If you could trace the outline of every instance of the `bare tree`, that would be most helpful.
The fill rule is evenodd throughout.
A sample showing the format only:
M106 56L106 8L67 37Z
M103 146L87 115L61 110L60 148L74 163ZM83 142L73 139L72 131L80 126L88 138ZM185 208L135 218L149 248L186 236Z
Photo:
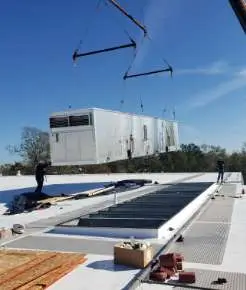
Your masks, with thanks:
M21 141L19 145L11 145L7 146L7 150L12 154L16 154L23 158L23 161L27 163L29 165L34 166L41 160L49 160L50 158L50 153L49 134L37 128L33 127L24 127L21 134Z

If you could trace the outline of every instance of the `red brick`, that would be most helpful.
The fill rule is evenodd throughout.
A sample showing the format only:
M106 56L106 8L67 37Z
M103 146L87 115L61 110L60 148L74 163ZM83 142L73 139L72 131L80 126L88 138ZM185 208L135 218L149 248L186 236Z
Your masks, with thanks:
M167 277L167 273L165 272L153 271L155 272L151 272L150 274L150 278L151 280L160 281L165 281Z
M183 267L182 262L177 262L177 270L179 271L183 270Z
M193 272L182 272L180 273L179 274L179 282L184 283L195 283L195 273Z
M176 261L175 254L171 253L169 254L161 255L159 258L160 262L160 266L169 268L173 268L175 267L176 269Z
M177 262L182 262L184 259L183 255L179 254L180 253L175 253L175 257Z
M176 269L174 268L163 267L159 267L158 271L159 270L161 272L165 272L167 274L167 278L169 278L175 274L176 273Z

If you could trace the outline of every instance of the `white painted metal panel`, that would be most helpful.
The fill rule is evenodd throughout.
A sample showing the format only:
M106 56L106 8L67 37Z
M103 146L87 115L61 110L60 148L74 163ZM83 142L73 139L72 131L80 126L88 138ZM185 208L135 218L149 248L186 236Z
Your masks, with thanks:
M64 134L59 132L54 132L50 134L50 145L51 157L52 163L55 162L66 162L66 139Z
M76 165L91 164L96 163L96 153L95 138L93 122L92 110L80 110L76 111L72 111L60 113L52 114L51 116L52 118L61 117L68 118L68 122L61 123L66 125L65 127L61 127L60 124L53 120L53 122L50 129L51 133L51 159L53 165ZM59 140L56 139L59 134Z
M115 112L109 113L103 110L95 110L94 115L95 132L96 138L97 154L98 162L103 163L114 160L126 158L126 133L129 129L131 127L131 123L129 119L123 118L123 116Z
M96 162L96 150L95 143L94 130L90 129L84 130L78 130L76 127L76 130L66 130L66 131L61 128L56 129L56 133L51 134L51 159L53 165L73 165L86 164L86 163L90 164ZM59 135L59 141L57 142L56 136Z
M162 138L163 143L161 148L159 141L160 129L158 127L160 121L157 119L149 117L133 115L116 112L110 112L102 110L96 110L95 113L96 143L97 143L98 157L100 163L108 160L113 161L127 158L127 150L131 148L132 150L132 157L138 157L147 155L151 155L158 151L164 151L164 138ZM131 134L133 138L133 142L129 139Z
M158 152L164 152L165 150L165 145L166 147L165 140L165 121L159 119L157 124L158 130L158 141L157 139L158 144L157 148Z
M90 162L95 159L96 146L95 141L94 134L93 130L86 130L82 132L81 132L79 137L80 153L80 160L83 162Z
M74 132L65 132L67 133L63 133L66 140L66 161L72 162L76 162L79 158L80 160L80 146L79 141L80 133Z
M64 116L85 114L90 112L93 119L93 126L82 126L70 127L71 123L65 128L51 128L51 133L58 132L65 134L63 143L58 146L51 137L52 148L51 153L53 162L62 164L63 160L67 164L96 164L120 160L127 159L130 149L132 158L136 157L140 157L157 153L165 152L167 145L169 151L178 150L178 132L177 123L172 121L167 121L156 118L99 109L88 109L52 114L52 116Z

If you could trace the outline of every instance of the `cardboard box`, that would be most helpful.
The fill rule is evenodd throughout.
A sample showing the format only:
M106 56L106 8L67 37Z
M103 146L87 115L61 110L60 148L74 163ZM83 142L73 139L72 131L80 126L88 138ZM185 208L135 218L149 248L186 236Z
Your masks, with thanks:
M150 246L143 250L137 249L137 250L125 248L121 247L120 244L118 244L114 246L114 263L116 264L120 264L128 266L132 266L138 268L144 268L150 263L153 258L153 248Z

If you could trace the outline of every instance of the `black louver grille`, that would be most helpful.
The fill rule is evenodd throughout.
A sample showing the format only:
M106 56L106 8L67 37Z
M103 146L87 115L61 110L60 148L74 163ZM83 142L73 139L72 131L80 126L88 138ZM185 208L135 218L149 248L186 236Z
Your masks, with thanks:
M89 125L89 116L87 115L83 115L81 116L70 116L69 118L69 122L70 126L82 126Z
M69 123L68 121L68 117L51 117L50 120L50 128L68 127Z

